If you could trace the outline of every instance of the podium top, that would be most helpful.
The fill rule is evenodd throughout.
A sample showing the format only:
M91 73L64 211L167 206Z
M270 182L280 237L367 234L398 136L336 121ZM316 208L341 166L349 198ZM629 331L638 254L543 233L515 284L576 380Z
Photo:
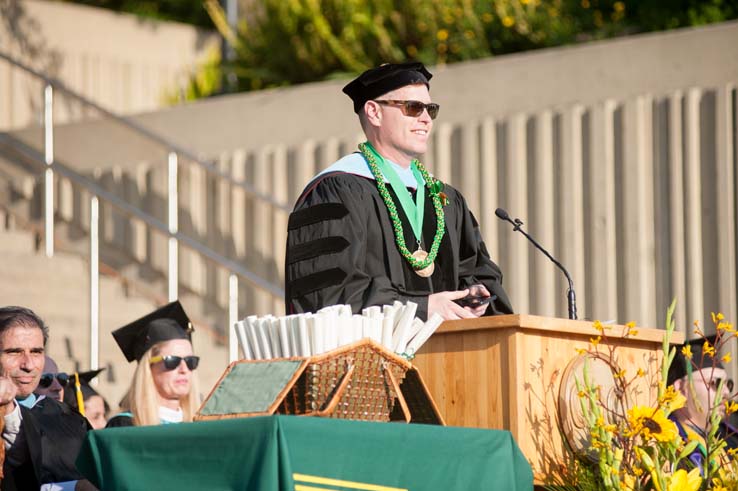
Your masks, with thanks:
M445 321L434 334L454 333L468 331L496 329L511 329L553 332L589 336L596 336L600 334L593 326L593 321L574 320L523 314L509 314L451 321ZM636 327L637 335L627 336L630 340L661 343L666 331L662 329ZM628 329L625 325L613 324L605 324L605 337L612 339L623 338ZM685 337L682 332L672 332L671 344L684 344Z

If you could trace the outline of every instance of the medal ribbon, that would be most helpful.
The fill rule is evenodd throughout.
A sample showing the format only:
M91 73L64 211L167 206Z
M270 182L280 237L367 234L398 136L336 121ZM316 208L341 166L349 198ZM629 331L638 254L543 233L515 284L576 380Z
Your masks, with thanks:
M417 184L415 202L413 202L412 196L399 176L391 164L382 157L371 144L367 142L366 146L375 158L378 166L382 173L387 179L400 202L400 204L410 223L415 237L419 245L422 241L422 231L424 216L425 188L425 182L414 161L411 164L411 169Z

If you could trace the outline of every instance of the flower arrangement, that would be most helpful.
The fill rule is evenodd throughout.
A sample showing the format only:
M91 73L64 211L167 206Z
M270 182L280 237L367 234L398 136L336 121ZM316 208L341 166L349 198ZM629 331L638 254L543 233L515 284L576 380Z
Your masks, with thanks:
M738 403L731 400L732 382L720 377L720 362L727 363L732 359L730 353L717 357L731 338L737 336L735 328L719 314L711 315L717 334L709 339L695 322L695 332L700 336L699 353L693 353L690 343L678 348L670 345L675 328L673 303L668 309L658 373L650 373L654 368L620 366L617 345L602 342L611 327L595 321L594 327L600 334L591 339L588 349L577 350L585 359L581 376L576 381L580 409L585 429L588 433L588 447L583 453L566 445L564 470L545 487L550 490L698 491L703 490L725 491L738 489L738 467L733 458L738 449L733 449L728 441L733 435L725 429L724 417L738 410ZM596 382L591 373L591 360L606 360L615 384L608 391ZM686 375L672 385L666 385L675 356L686 368ZM684 420L687 409L704 413L704 426L693 426L694 420ZM644 380L653 389L645 405L643 397L635 397ZM637 338L638 333L632 322L624 327L623 338ZM700 394L708 394L708 399L700 398Z

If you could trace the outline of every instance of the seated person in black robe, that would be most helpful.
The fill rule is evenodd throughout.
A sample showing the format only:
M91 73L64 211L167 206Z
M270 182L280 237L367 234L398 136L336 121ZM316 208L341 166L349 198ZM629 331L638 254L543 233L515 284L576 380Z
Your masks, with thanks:
M114 416L107 422L107 427L141 426L191 422L199 406L196 371L200 357L194 356L191 340L192 324L179 301L174 301L119 329L112 333L123 354L129 362L138 361L129 390L120 406L124 412Z
M342 89L354 101L354 108L368 141L360 145L358 152L344 157L314 178L300 196L289 219L285 272L286 310L288 314L315 311L327 305L350 304L355 314L368 306L410 301L418 303L417 316L425 319L436 312L446 320L512 313L512 307L502 286L502 272L489 256L475 219L459 191L430 176L418 159L424 153L439 106L431 102L429 91L430 74L421 63L388 64L369 70Z
M90 384L105 368L83 372L79 372L71 374L69 384L63 395L64 401L67 405L81 414L87 419L93 429L102 429L106 427L107 421L107 415L110 411L109 405L102 395L95 390Z
M85 419L65 404L45 396L36 396L33 392L38 386L44 367L44 349L48 336L48 329L40 318L30 310L20 307L2 307L0 311L0 373L6 375L0 377L0 408L4 417L3 439L6 452L3 470L2 490L38 490L42 485L53 484L55 490L95 489L76 469L75 461L90 425Z

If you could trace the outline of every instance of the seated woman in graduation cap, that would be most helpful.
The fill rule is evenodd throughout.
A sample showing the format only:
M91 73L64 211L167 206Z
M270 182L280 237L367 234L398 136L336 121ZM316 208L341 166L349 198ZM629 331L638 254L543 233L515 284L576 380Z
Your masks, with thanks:
M86 417L93 429L101 429L106 427L107 421L107 415L110 411L108 403L90 384L93 379L104 369L99 369L85 372L79 372L71 374L68 388L64 393L64 402L77 411L82 415Z
M194 355L191 340L192 325L179 302L175 301L113 332L114 338L129 362L136 360L138 364L130 388L121 405L125 412L115 416L108 421L107 427L158 425L192 421L199 405L195 372L200 358Z

